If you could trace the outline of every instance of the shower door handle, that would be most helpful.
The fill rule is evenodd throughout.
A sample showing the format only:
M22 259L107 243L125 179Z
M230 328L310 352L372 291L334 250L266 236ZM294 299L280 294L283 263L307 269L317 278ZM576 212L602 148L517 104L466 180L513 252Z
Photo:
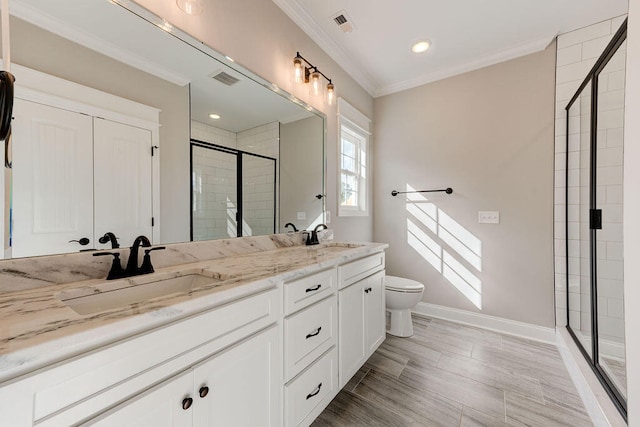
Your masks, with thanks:
M600 209L590 209L590 229L595 230L601 230L602 228L602 210Z

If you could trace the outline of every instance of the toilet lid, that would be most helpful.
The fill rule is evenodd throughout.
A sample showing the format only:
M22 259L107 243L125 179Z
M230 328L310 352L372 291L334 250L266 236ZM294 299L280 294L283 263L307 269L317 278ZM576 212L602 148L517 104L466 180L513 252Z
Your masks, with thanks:
M424 289L424 285L414 280L393 276L385 276L385 288L389 290L408 292L422 292Z

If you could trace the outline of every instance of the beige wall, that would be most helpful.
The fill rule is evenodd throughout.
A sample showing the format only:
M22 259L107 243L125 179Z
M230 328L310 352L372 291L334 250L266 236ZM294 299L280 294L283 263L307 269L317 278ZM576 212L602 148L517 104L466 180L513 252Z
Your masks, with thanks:
M19 19L12 19L11 25L12 62L68 80L125 98L161 109L160 118L161 125L160 132L160 203L161 242L166 243L189 241L189 190L189 86L181 87L167 82L52 34L39 29ZM124 246L130 242L120 242Z
M374 152L374 240L390 243L387 258L388 273L422 281L427 287L422 301L548 327L554 327L553 248L554 71L555 65L555 44L544 51L375 100L374 133L376 140ZM409 203L406 196L391 197L391 190L406 190L408 184L417 190L452 187L453 195L441 193L424 194L428 201ZM500 224L478 224L478 211L500 210Z
M320 119L316 116L280 125L280 169L281 185L280 222L279 226L281 232L286 232L284 225L289 222L294 223L299 230L314 228L317 222L313 222L322 214L322 201L313 196L322 192L322 182L318 177L322 175L321 163L315 160L322 157L322 131L318 132L322 126ZM306 220L297 220L297 212L305 212Z
M640 300L640 270L636 263L640 258L640 220L640 195L637 185L640 180L640 125L638 119L640 115L640 0L629 0L625 109L625 123L624 180L627 184L624 188L624 209L623 213L624 231L624 257L626 261L624 267L625 319L626 341L628 410L628 426L633 427L640 426L640 336L637 332L637 328L640 323L640 312L637 307Z
M334 228L336 238L342 240L372 240L372 216L361 218L340 218L335 215L337 208L336 188L337 146L336 109L311 99L307 87L294 85L292 77L292 62L297 50L333 80L337 93L369 117L373 117L373 98L363 89L326 54L270 0L218 0L205 2L204 12L198 16L186 16L175 5L175 0L137 0L138 3L181 28L223 54L232 57L235 61L324 112L327 116L327 142L326 146L327 166L327 209L332 212L330 228Z

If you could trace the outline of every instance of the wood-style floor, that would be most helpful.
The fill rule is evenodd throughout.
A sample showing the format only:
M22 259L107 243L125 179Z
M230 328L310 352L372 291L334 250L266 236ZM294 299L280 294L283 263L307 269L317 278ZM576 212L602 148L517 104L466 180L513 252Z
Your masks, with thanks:
M440 320L414 316L414 337L399 338L389 335L381 346L316 420L313 426L558 426L582 427L593 425L555 346L523 339Z

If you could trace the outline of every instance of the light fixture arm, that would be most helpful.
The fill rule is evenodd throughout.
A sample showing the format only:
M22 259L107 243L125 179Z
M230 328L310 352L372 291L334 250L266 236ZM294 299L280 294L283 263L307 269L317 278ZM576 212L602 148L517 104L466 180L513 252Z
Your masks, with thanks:
M319 74L326 79L328 83L332 83L331 79L329 78L323 73L314 65L310 63L307 59L302 56L301 56L299 52L296 52L296 57L293 59L299 59L303 61L309 67L305 66L305 82L308 82L310 74L315 72Z

